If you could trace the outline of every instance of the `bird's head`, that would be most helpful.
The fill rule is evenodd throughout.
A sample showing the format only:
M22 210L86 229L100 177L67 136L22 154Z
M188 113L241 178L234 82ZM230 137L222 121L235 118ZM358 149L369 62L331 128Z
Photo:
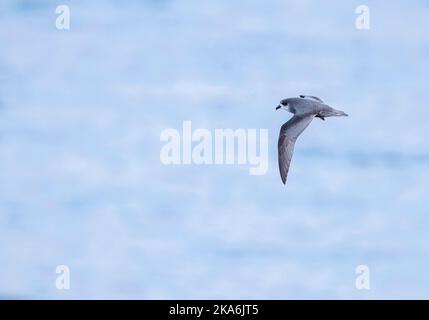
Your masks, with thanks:
M281 100L279 105L276 108L276 110L280 109L284 109L290 112L291 112L291 103L290 99L284 99L282 100Z

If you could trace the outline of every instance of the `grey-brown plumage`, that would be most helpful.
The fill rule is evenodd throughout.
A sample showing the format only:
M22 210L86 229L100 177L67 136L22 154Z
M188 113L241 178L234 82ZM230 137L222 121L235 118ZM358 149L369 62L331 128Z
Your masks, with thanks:
M278 143L278 156L280 173L282 181L285 185L287 177L293 153L295 143L300 134L303 132L315 117L325 120L325 117L338 116L347 116L347 114L342 111L336 110L325 104L319 97L301 95L296 98L290 98L281 100L280 105L275 109L285 109L295 115L281 127Z

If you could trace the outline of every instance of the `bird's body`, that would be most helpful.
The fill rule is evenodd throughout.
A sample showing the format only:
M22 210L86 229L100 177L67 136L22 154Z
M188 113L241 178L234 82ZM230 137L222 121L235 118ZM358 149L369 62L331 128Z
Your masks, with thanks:
M312 96L307 96L301 95L300 97L284 99L280 101L280 105L275 109L285 109L295 115L290 120L282 125L279 136L278 145L278 153L280 174L283 182L285 184L290 165L295 143L298 137L312 121L315 116L323 120L327 117L336 116L347 116L347 114L342 111L337 110L327 105L319 98Z

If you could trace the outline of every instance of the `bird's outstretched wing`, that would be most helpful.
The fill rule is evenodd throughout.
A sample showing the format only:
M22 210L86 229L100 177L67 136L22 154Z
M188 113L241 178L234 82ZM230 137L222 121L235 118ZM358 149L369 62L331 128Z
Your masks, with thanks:
M323 100L317 97L308 95L300 95L301 98L307 98L315 100L319 102L323 103Z
M280 173L282 181L285 185L293 152L295 143L298 137L305 129L310 123L314 117L314 114L307 115L300 116L294 115L289 121L282 125L280 132L278 143L278 157Z

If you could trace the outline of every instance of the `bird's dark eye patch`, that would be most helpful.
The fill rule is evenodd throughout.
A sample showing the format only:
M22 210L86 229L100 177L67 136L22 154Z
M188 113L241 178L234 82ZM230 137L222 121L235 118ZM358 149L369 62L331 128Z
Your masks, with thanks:
M280 103L281 105L286 106L289 104L285 101L283 99Z

